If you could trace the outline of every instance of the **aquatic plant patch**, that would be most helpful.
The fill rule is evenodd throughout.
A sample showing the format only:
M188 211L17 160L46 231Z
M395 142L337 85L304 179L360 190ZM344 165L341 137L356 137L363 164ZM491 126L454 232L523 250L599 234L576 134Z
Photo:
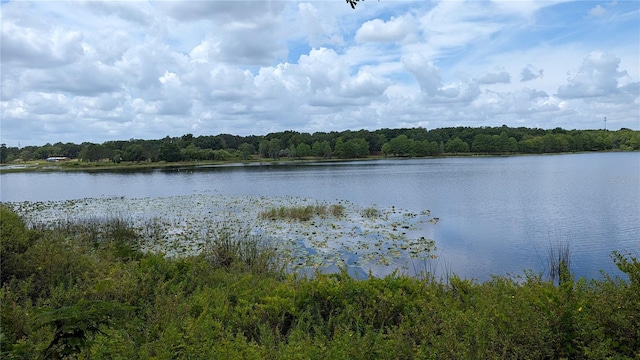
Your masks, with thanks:
M19 202L6 204L24 218L30 226L45 227L72 221L112 217L127 218L144 238L142 246L143 251L160 252L172 257L177 257L201 253L215 230L223 223L227 226L249 230L251 235L258 236L275 249L287 263L290 271L316 269L327 270L337 266L355 268L377 276L383 276L398 270L408 270L408 262L412 259L430 259L436 246L431 235L437 218L432 217L428 210L414 213L393 207L387 209L361 206L347 201L321 202L314 199L285 197L231 196L203 193L190 195L159 198L89 198L74 200L39 202Z

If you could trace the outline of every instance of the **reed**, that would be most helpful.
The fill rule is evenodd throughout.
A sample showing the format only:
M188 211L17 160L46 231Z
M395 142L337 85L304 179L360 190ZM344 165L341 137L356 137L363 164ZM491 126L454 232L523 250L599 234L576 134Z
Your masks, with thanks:
M556 245L552 245L549 249L548 256L549 276L551 281L560 285L567 282L570 278L571 274L571 250L569 242L557 243Z

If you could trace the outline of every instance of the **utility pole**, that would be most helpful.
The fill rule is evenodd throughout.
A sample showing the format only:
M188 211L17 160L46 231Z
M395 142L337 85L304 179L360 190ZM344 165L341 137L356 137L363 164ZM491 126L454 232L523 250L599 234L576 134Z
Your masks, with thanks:
M606 124L607 118L605 115L604 120L604 129L606 132Z

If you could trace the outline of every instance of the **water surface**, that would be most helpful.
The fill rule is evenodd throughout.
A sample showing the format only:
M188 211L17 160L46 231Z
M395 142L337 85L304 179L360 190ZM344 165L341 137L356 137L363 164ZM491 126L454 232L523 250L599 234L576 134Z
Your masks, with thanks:
M347 200L363 206L395 207L417 212L429 209L432 215L440 219L433 231L438 253L438 266L452 271L464 277L485 280L492 274L521 274L524 269L544 272L550 247L568 242L571 246L573 270L579 276L598 278L600 269L617 275L609 256L612 250L640 252L640 152L628 153L598 153L559 155L501 157L476 157L363 161L328 163L208 167L136 172L62 172L1 174L1 200L6 202L61 200L101 197L153 198L202 193L223 195L290 196L329 201Z

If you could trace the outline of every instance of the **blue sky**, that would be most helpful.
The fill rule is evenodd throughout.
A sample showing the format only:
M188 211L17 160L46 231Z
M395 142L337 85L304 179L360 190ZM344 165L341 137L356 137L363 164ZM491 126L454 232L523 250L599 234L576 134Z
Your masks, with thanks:
M309 132L407 127L490 126L517 126L576 129L602 128L605 115L608 129L630 128L640 130L640 1L526 1L522 0L466 1L363 1L353 11L343 0L318 1L108 1L2 1L0 13L2 31L0 140L9 146L40 145L50 142L99 142L134 138L155 139L166 136L232 134L257 135L286 130Z

